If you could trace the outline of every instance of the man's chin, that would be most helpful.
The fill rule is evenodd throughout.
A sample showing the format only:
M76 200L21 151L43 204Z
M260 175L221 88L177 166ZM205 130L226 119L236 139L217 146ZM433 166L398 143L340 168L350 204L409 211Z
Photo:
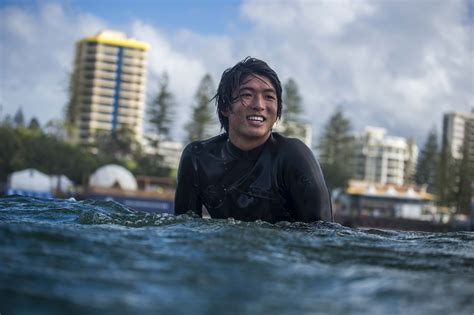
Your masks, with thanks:
M248 138L251 139L261 139L266 138L270 135L271 131L271 130L269 131L259 131L249 132L247 135Z

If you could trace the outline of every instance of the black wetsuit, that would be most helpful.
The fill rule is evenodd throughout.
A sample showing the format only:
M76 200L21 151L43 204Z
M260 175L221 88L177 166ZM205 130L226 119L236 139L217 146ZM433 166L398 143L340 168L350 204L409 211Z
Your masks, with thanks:
M244 221L264 220L272 223L280 221L297 221L310 222L318 220L332 221L332 213L329 195L320 167L309 148L299 140L285 137L277 133L273 133L263 145L249 151L240 150L229 141L227 135L223 134L204 141L197 141L190 144L184 149L180 162L175 202L175 214L183 214L190 210L201 216L203 204L212 218L232 218Z

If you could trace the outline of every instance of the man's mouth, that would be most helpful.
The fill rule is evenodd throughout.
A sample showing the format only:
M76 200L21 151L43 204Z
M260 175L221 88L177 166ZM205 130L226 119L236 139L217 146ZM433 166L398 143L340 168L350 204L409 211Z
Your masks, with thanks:
M251 115L246 117L248 118L246 119L253 121L262 122L266 120L265 117L257 115Z

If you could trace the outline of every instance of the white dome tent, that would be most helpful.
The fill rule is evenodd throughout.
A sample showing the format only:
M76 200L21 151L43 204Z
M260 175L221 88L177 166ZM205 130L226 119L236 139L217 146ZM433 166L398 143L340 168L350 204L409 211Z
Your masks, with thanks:
M52 198L51 185L50 177L47 175L35 169L30 168L20 171L14 172L10 175L8 179L7 190L7 194L10 195L16 194L21 195L48 198Z
M143 189L139 189L138 183L142 184L144 179L138 177L138 182L130 171L119 165L110 164L101 167L92 174L89 179L88 186L85 190L84 198L87 199L111 201L119 203L134 211L141 211L155 213L174 213L174 193L159 193L156 191L147 191ZM146 180L150 180L148 177Z
M111 188L118 187L124 190L137 190L137 183L132 173L123 167L118 165L113 164L109 164L101 167L94 172L91 176L89 180L89 186L92 188L96 187L99 188Z

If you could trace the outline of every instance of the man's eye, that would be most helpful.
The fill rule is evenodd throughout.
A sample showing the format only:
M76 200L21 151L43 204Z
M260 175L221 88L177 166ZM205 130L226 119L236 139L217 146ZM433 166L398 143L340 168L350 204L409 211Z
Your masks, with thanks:
M252 94L248 93L241 93L240 96L242 98L248 98L252 97Z
M275 97L272 95L267 95L266 98L268 100L273 100L271 101L275 100Z

